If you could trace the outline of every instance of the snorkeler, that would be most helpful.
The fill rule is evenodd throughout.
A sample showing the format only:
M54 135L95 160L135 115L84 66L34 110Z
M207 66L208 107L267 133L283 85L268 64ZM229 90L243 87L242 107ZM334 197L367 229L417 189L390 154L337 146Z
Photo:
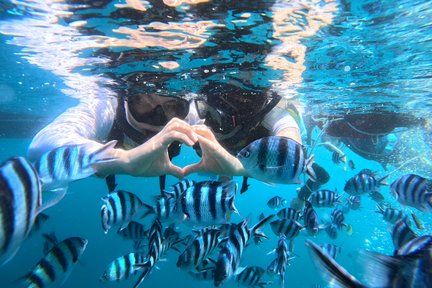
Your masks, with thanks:
M314 126L324 129L325 136L330 136L330 139L336 140L343 143L354 152L364 158L370 160L374 160L380 163L385 167L387 164L393 162L392 157L397 153L399 145L399 138L397 134L405 129L416 127L423 127L425 124L425 120L410 114L378 110L370 113L347 114L341 115L333 115L330 117L325 117L307 118L309 128L308 130L309 134ZM308 138L310 142L310 134Z

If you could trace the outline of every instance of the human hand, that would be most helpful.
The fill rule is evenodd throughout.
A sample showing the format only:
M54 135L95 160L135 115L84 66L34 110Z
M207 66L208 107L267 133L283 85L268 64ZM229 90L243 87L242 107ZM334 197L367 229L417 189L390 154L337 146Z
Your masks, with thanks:
M173 118L170 122L168 122L162 130L146 142L137 147L130 150L114 149L114 154L118 160L113 163L107 163L106 166L111 165L111 167L103 167L104 169L98 169L98 173L101 170L103 174L127 174L135 176L144 176L149 177L167 174L171 174L179 178L183 178L184 174L183 169L175 165L170 161L168 153L168 148L173 142L177 141L192 147L198 141L198 137L190 125L183 121L177 118Z
M184 176L197 172L209 172L224 176L234 176L238 175L247 176L245 170L239 160L221 146L212 132L206 125L194 125L193 129L197 136L202 152L202 157L200 162L186 166L183 169Z

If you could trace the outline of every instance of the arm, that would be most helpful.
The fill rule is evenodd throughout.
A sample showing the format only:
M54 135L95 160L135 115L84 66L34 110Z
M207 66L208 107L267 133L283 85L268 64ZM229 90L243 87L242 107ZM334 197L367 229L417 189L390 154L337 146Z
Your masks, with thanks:
M93 99L81 101L79 105L68 109L51 123L41 130L37 134L32 140L27 152L28 156L31 160L35 160L45 153L55 148L66 145L90 144L90 146L94 145L94 149L98 149L103 145L98 142L106 140L114 120L117 103L117 98L107 98L105 99Z
M31 159L36 159L44 153L61 146L66 145L73 145L86 144L92 150L100 149L104 144L99 143L106 140L114 120L117 100L113 101L109 99L92 99L91 102L81 102L78 106L69 109L58 117L50 124L41 130L33 139L28 150L28 154ZM169 173L181 178L183 175L183 169L173 165L169 159L167 149L172 142L177 141L184 143L191 146L198 140L191 128L187 123L178 119L174 118L165 126L163 130L146 142L139 146L130 150L116 149L106 150L107 157L113 157L118 158L114 161L98 163L95 167L98 175L119 174L127 174L137 176L157 176Z

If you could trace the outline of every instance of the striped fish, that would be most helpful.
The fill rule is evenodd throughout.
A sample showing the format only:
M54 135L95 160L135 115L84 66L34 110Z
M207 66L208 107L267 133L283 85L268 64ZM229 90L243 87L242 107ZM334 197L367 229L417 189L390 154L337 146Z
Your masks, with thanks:
M142 201L134 194L129 192L120 190L116 192L111 193L104 197L102 199L104 203L101 209L102 227L106 235L108 233L109 229L113 226L121 225L120 231L127 227L130 221L135 220L142 217L144 205Z
M312 254L314 262L320 271L327 283L332 283L339 287L362 288L368 287L364 285L341 266L322 248L310 240L306 240L306 245L310 250ZM389 286L376 286L379 287L391 287Z
M262 288L273 283L270 281L261 281L262 278L266 272L266 270L258 266L248 266L240 273L236 275L235 280L239 286L252 287L258 287Z
M392 240L394 245L394 249L397 250L410 241L417 237L417 236L411 229L408 224L406 220L401 220L396 223L393 227L392 231L391 232Z
M267 223L275 215L270 215L261 220L249 230L247 219L238 224L231 230L226 244L221 250L216 264L216 268L214 278L214 286L217 287L221 286L224 282L230 278L235 274L239 274L241 272L239 268L240 260L244 249L248 243L251 237L266 238L266 236L258 230Z
M337 192L332 191L328 190L320 190L314 192L309 196L308 201L315 207L333 207L336 205L334 204L339 204L341 203L340 199L342 195L338 195Z
M355 210L356 210L360 209L361 203L361 197L359 196L350 196L345 200L347 201L347 205L350 209Z
M411 206L421 211L426 212L432 212L432 181L430 180L414 174L408 174L400 177L394 181L391 185L391 191L397 201L403 205Z
M98 164L115 160L112 156L108 156L106 152L115 147L117 141L111 141L96 150L90 144L72 145L68 145L56 148L42 155L34 164L34 166L41 180L43 189L44 191L67 187L70 182L91 176L96 172L94 166Z
M234 204L235 194L237 190L237 184L233 181L226 182L212 181L204 181L196 183L194 186L188 188L183 194L180 201L181 213L182 211L186 223L194 225L209 225L226 223L232 212L239 214Z
M300 215L300 211L297 210L289 207L290 208L284 208L280 210L277 214L277 216L281 219L293 220L297 221L299 219Z
M281 235L279 238L277 248L275 249L276 255L276 259L273 260L268 267L267 270L268 271L274 274L279 275L281 283L281 287L285 287L284 284L285 270L286 272L287 265L289 265L289 261L295 257L290 257L290 252L287 243L287 239L285 236Z
M199 267L201 267L204 260L208 259L209 255L210 256L221 243L221 238L220 238L222 231L218 229L205 229L196 236L192 242L179 257L177 263L177 267L187 271L194 269L194 270L199 271Z
M34 268L29 274L25 276L24 280L28 288L31 287L43 288L55 286L60 286L65 282L72 271L75 265L79 260L87 245L88 240L78 237L72 237L64 240L53 247Z
M171 196L163 196L161 197L156 197L156 201L154 206L149 205L145 203L143 203L147 210L148 211L143 214L143 218L144 217L150 214L154 214L161 221L174 221L179 219L183 220L183 214L178 209L178 205L181 199L177 199Z
M107 281L119 281L124 279L128 279L130 276L134 275L138 272L140 268L135 267L135 263L143 263L145 260L145 254L132 252L122 256L116 259L110 263L108 267L100 278L99 280L102 282Z
M432 287L432 276L430 272L432 268L432 261L430 252L432 248L430 243L423 246L418 251L417 249L412 253L403 254L395 256L389 256L378 253L370 252L363 252L360 256L362 257L361 261L364 265L366 271L363 275L366 285L363 284L353 276L326 253L317 245L308 239L305 244L310 248L315 262L320 269L326 281L340 287L360 288L371 287Z
M319 246L321 247L321 249L331 257L331 258L336 259L337 255L340 253L341 249L341 248L333 244L323 244Z
M120 228L117 232L117 234L121 236L123 238L129 240L142 240L148 238L148 235L149 231L145 229L144 225L135 221L131 221L127 226L126 228L122 229Z
M406 218L406 215L401 211L397 209L389 207L384 207L381 205L376 205L377 211L374 212L379 213L383 215L383 219L388 222L392 224L394 224L397 222Z
M340 229L344 226L346 226L346 224L344 222L345 219L343 211L337 208L331 212L331 220L333 224L335 224L338 229Z
M181 195L190 187L194 186L196 183L195 181L187 179L183 179L183 180L178 182L172 186L171 185L169 190L164 190L162 196L170 196L176 199L180 199Z
M310 158L305 159L302 145L295 141L287 137L277 136L271 136L269 137L264 137L254 141L240 151L237 155L238 158L250 176L261 181L272 183L290 184L295 183L301 183L300 179L300 175L304 172L315 182L316 176L312 166L314 159L313 154Z
M6 263L15 255L22 243L28 236L32 228L38 213L43 211L41 195L41 185L36 173L30 162L22 157L16 157L5 161L0 167L0 264Z
M304 229L304 227L298 222L294 220L278 219L279 220L272 221L270 224L271 228L275 235L279 235L283 234L289 241L299 235L300 231Z
M286 205L287 204L287 200L282 198L283 197L275 196L268 200L267 205L268 207L273 209L277 209L281 207Z
M319 230L319 226L318 217L310 202L309 201L305 201L305 206L303 212L303 214L304 226L308 232L310 236L315 236L318 234Z
M367 194L371 193L375 191L379 192L379 188L384 185L389 185L385 181L389 175L387 175L379 179L376 179L374 174L370 171L365 169L359 173L354 176L347 181L344 187L344 191L353 196L359 196L357 195Z
M432 236L428 235L417 237L416 237L412 239L406 243L399 249L397 250L395 255L412 255L419 254L424 252L429 253L429 252L432 247Z
M148 251L147 255L146 260L141 263L135 263L134 267L138 269L142 269L144 270L136 283L133 287L136 288L140 286L153 269L153 268L162 255L164 255L170 248L175 247L176 244L182 241L181 239L174 239L170 241L164 238L163 228L161 223L157 217L150 228L149 235L149 240Z
M332 239L336 239L338 235L338 228L335 224L331 224L327 226L325 230L330 238Z

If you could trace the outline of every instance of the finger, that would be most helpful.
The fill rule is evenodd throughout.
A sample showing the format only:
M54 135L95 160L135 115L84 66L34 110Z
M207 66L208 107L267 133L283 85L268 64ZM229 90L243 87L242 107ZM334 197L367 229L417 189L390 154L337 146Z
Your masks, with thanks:
M193 146L198 140L198 138L197 137L195 142L194 139L192 139L187 135L181 132L177 131L171 131L164 134L162 142L165 146L171 145L169 144L173 143L171 142L178 141L185 144L189 146Z
M196 125L192 127L195 133L207 138L213 141L217 141L217 140L215 136L211 130L207 126L203 125Z
M203 170L205 170L203 165L202 160L201 162L189 165L183 168L184 177L185 176L186 176L193 173L200 172L206 172Z
M183 169L171 163L170 164L167 168L167 173L172 175L180 179L184 178L185 175Z
M194 131L191 125L190 125L184 121L177 118L172 118L167 124L163 130L168 131L176 131L181 132L187 135L191 139L195 142L198 140Z
M219 150L221 146L220 145L216 140L216 142L212 141L205 137L198 134L198 141L200 144L202 150Z

